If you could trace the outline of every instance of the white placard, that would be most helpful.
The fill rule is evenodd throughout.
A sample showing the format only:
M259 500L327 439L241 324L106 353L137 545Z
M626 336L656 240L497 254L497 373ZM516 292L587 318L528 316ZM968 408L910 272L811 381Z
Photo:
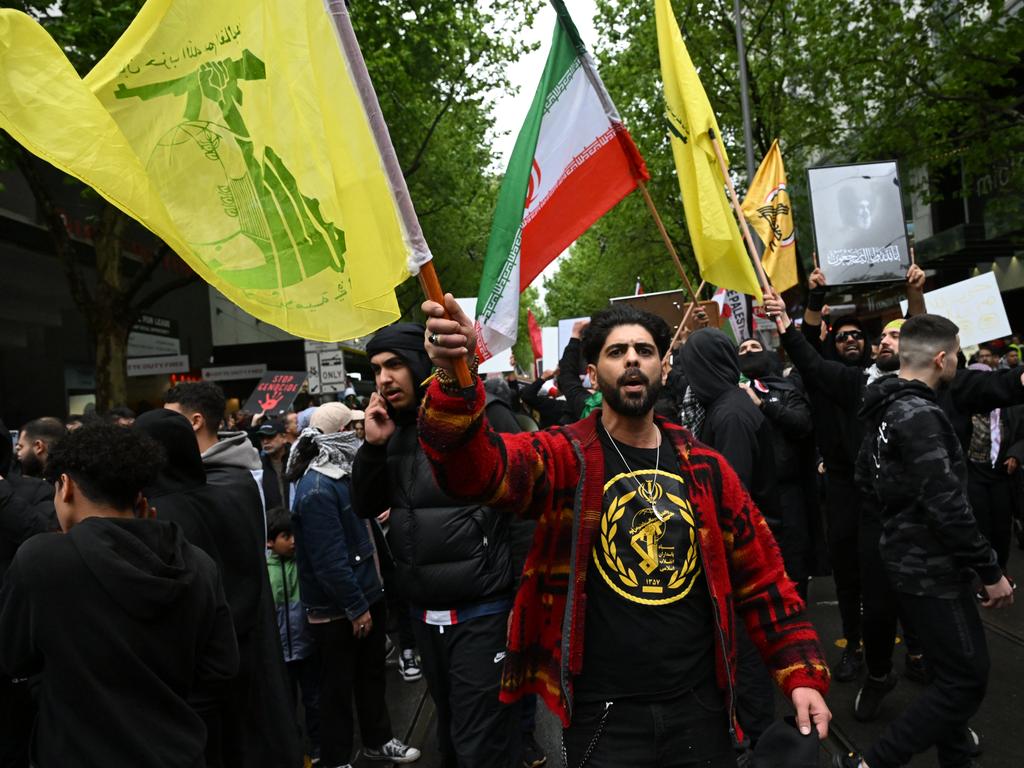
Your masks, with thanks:
M924 294L927 312L947 317L960 328L960 342L962 347L969 347L1011 335L1011 330L995 275L992 271L928 292ZM901 304L902 312L906 315L907 303L905 299Z
M262 378L267 370L266 364L253 364L249 365L243 365L208 367L202 369L202 378L206 381L231 381Z
M585 317L579 317L559 320L558 327L558 360L560 360L568 343L571 338L573 325L579 321L585 321L589 322L590 316ZM556 363L554 367L557 367L557 360Z
M543 363L543 369L548 370L553 370L558 367L560 359L558 352L558 347L559 335L557 326L542 327Z
M174 356L165 356L127 359L127 375L131 377L189 372L189 355L176 355Z

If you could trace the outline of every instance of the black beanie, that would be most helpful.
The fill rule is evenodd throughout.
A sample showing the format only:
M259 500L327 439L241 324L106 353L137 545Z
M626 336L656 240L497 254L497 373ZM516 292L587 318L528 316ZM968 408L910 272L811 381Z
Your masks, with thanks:
M379 330L366 345L366 353L369 358L382 352L389 351L395 353L405 361L411 371L418 401L423 395L422 383L431 375L432 364L425 350L425 326L415 323L397 323Z

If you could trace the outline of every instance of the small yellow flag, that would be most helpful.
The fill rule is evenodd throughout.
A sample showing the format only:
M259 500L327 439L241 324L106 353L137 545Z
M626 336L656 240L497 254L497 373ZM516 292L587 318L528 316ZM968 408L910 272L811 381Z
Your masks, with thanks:
M720 140L720 131L704 90L686 48L669 0L656 0L656 20L661 68L667 111L668 130L679 180L688 230L702 277L717 286L762 298L761 288L741 239L736 221L724 191L725 184L712 143L711 133Z
M78 76L59 47L40 25L20 12L0 9L0 126L30 151L80 180L159 236L205 279L247 312L299 336L326 341L359 337L399 317L394 290L425 257L405 228L353 70L351 53L344 50L324 0L149 0L117 43L84 79Z
M742 205L742 209L750 225L758 234L764 246L762 264L774 287L780 293L794 286L798 283L793 215L781 153L776 139L758 169Z

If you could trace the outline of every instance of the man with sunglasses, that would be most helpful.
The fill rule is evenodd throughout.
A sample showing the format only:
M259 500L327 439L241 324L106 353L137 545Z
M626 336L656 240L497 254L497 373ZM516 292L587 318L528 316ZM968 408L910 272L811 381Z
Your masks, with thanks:
M898 679L891 669L897 622L897 603L884 574L878 545L881 534L879 504L872 487L863 487L854 481L857 457L864 439L864 421L860 413L867 384L886 375L893 375L899 370L899 340L903 320L894 320L885 326L876 363L868 368L827 358L831 349L841 358L844 349L851 350L858 340L850 332L861 327L856 321L839 320L835 328L835 345L816 352L804 334L794 328L779 297L775 294L765 298L768 315L779 317L787 329L782 338L784 348L803 378L810 393L820 448L826 462L829 544L847 647L839 664L833 671L835 679L846 682L857 678L865 661L868 673L855 701L854 715L865 722L877 718L883 697L894 689ZM949 418L962 444L970 433L970 415L1024 402L1024 376L1008 370L995 375L959 369L950 384L941 387L936 401ZM907 274L908 315L924 314L924 272L914 265ZM927 683L929 674L912 633L905 632L907 644L906 677ZM845 451L828 453L826 446L839 444ZM863 629L864 650L851 640L859 639ZM857 593L848 587L855 580ZM863 600L863 621L859 611Z

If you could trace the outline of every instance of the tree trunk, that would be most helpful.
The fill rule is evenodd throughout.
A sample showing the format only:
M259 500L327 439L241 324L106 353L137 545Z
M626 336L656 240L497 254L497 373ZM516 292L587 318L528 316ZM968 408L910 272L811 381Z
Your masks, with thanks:
M94 335L96 347L96 408L98 413L106 413L111 407L127 405L127 373L126 369L127 339L134 317L128 306L122 291L122 235L128 221L127 217L108 203L103 209L94 239L97 275L97 285L91 315L90 329Z
M127 378L126 365L128 328L116 323L108 316L104 316L102 322L105 327L94 327L96 358L96 409L98 413L105 413L112 407L127 405Z

